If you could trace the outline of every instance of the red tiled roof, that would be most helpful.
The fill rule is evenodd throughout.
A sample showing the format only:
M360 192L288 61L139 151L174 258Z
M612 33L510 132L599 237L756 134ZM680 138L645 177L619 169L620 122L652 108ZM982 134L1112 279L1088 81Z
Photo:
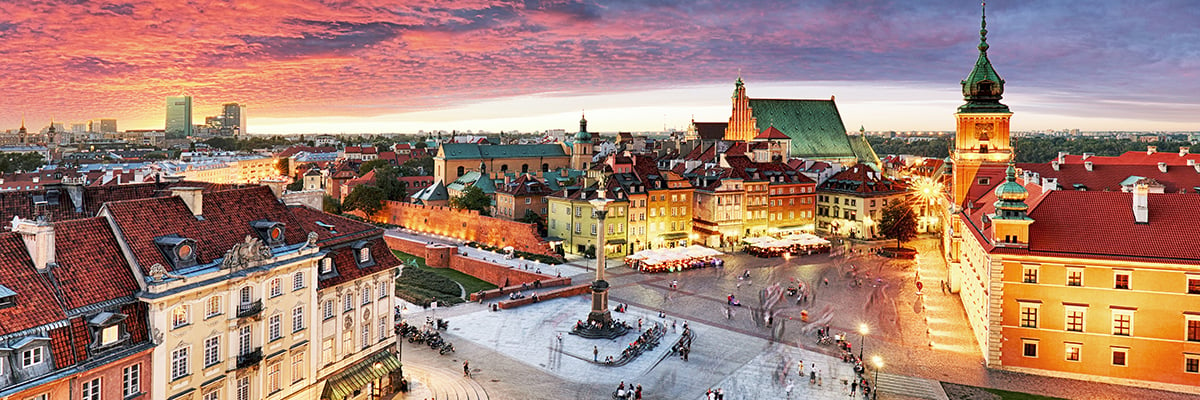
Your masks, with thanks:
M758 140L791 139L788 136L772 126L770 126L753 138Z
M719 140L723 139L728 125L728 122L693 122L696 128L697 134L700 138L702 140L706 141Z
M1114 164L1093 164L1093 171L1088 171L1083 163L1069 164L1059 164L1059 170L1055 171L1051 163L1037 164L1018 164L1021 169L1036 172L1043 178L1058 178L1058 186L1071 190L1075 184L1082 184L1090 191L1120 191L1122 181L1132 176L1138 176L1153 179L1164 185L1164 192L1175 193L1182 191L1190 191L1195 187L1200 186L1200 172L1193 167L1176 165L1167 167L1167 172L1161 172L1156 164L1142 165Z
M1082 191L1051 191L1029 215L1035 221L1030 227L1030 250L1066 253L1127 256L1137 257L1200 260L1200 235L1194 235L1195 226L1200 225L1200 196L1193 194L1152 194L1148 195L1149 223L1139 224L1134 222L1131 193Z
M178 196L108 203L108 208L144 274L154 263L160 263L170 271L174 268L162 254L154 242L154 238L171 234L177 234L197 241L197 260L201 263L206 263L222 257L233 245L242 241L246 235L258 235L249 224L253 221L266 220L285 223L285 242L291 244L306 241L306 233L292 216L287 207L280 203L266 186L256 186L249 188L210 192L203 194L203 220L198 220Z
M820 185L818 191L826 191L863 194L868 195L885 195L905 192L908 188L901 182L895 181L881 176L879 172L865 165L855 165L833 175Z
M361 269L357 263L355 249L348 246L344 246L332 248L334 262L337 275L332 277L319 280L318 290L333 287L381 271L397 267L401 263L390 250L383 239L381 230L375 230L376 234L368 239L371 257L375 264Z
M60 297L68 310L82 307L110 300L132 295L139 290L139 286L105 218L101 217L95 217L55 223L56 262L60 265L51 272L57 280Z
M290 157L300 152L317 153L329 153L336 152L336 148L325 146L320 147L308 146L292 146L275 154L275 157L282 158Z
M328 244L343 243L360 239L376 234L382 234L382 230L372 225L350 219L303 206L292 206L287 208L291 211L292 221L306 236L308 232L316 232L318 236L318 244L323 246ZM328 229L324 226L333 226ZM288 231L294 230L289 227Z
M536 177L531 174L520 174L517 178L512 180L508 183L504 183L497 185L496 193L502 193L514 196L545 196L551 193L550 188Z
M0 233L0 283L17 294L15 305L0 312L0 334L7 334L59 321L65 320L66 316L58 302L54 297L52 288L48 281L36 271L23 240L18 233Z
M1181 155L1177 152L1156 152L1150 155L1145 151L1128 151L1118 156L1090 156L1085 160L1082 155L1067 155L1064 157L1066 164L1081 164L1086 161L1090 161L1094 164L1099 165L1156 165L1161 161L1173 166L1187 166L1188 160L1196 160L1193 162L1200 162L1200 154L1192 153Z
M105 202L148 198L171 195L166 189L180 186L201 187L207 191L231 188L236 185L216 184L201 182L182 181L173 183L149 183L109 186L83 186L82 207L78 211L67 190L63 188L58 189L58 205L46 205L42 210L53 222L94 216ZM33 195L45 195L49 189L44 188L36 190L0 192L0 217L7 221L16 216L27 219L34 219L39 213L33 203Z

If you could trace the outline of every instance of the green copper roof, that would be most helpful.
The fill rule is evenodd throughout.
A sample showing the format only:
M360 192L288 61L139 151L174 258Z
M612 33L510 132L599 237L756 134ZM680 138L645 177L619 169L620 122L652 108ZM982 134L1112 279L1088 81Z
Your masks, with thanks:
M865 164L870 165L877 170L881 170L882 163L863 134L851 136L849 138L850 144L859 164ZM863 131L861 128L859 132Z
M839 113L833 100L751 99L749 105L756 120L756 129L760 131L773 126L791 138L791 156L805 158L855 158L856 154L851 145Z
M1024 212L1030 207L1023 201L1028 197L1028 193L1022 185L1016 182L1014 165L1011 161L1006 171L1006 181L997 187L994 192L998 199L994 204L996 210L993 219L1029 219Z
M480 159L513 158L562 157L568 156L560 144L484 145L469 143L447 143L442 145L438 157L444 159Z
M961 82L965 103L957 109L961 113L1010 113L1009 107L1000 103L1004 89L1004 81L994 69L987 56L987 51L990 47L986 41L986 13L984 12L981 22L979 56L973 69L966 79Z

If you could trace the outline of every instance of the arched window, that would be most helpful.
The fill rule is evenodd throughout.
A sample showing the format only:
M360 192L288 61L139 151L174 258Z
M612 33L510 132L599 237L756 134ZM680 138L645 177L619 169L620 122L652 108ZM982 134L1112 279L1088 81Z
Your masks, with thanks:
M549 164L547 163L543 163L542 166L542 172L549 172Z
M246 286L240 289L240 304L248 304L252 302L252 289L250 286Z
M464 168L463 166L459 166L458 168L457 166L457 173L456 177L461 177L464 173Z
M522 173L527 173L529 169L529 165L527 164L522 164Z
M500 170L502 172L507 172L508 168L507 164L502 164Z

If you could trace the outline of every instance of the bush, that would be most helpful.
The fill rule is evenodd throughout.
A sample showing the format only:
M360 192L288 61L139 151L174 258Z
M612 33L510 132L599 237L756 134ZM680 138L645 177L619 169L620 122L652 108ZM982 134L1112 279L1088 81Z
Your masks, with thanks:
M521 258L551 265L555 265L562 264L566 262L564 258L551 256L540 254L524 252L525 251L513 250L513 256ZM506 252L501 248L481 243L475 242L469 242L465 245L472 247L503 254Z

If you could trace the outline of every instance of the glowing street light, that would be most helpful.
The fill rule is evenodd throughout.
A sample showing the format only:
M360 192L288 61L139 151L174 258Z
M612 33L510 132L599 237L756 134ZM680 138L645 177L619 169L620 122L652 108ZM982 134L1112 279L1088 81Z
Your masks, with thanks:
M859 359L861 360L863 358L863 354L865 347L865 337L869 332L869 328L867 324L863 323L859 325L859 331L861 339L860 344L860 355Z
M875 367L875 379L873 399L877 399L879 391L878 378L879 370L883 368L884 365L883 360L880 356L873 356L872 360Z

